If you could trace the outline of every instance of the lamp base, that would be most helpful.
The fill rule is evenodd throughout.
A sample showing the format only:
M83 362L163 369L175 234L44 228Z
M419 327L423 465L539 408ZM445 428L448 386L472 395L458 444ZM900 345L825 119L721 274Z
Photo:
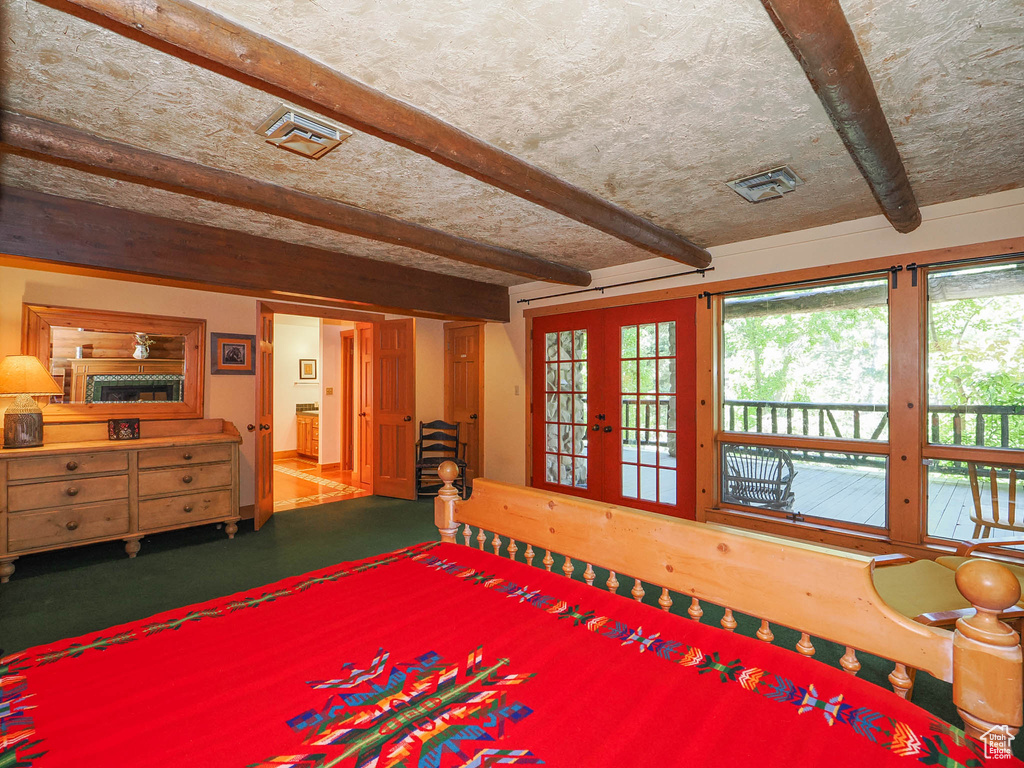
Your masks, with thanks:
M27 395L19 395L7 410L4 417L4 441L3 445L5 449L34 447L43 445L43 422L42 411L32 398Z

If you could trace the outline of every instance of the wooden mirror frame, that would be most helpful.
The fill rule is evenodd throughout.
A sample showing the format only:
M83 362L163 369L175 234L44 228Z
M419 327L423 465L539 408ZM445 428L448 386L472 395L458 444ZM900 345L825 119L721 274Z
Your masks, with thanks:
M87 327L91 330L130 333L136 332L184 337L184 362L183 401L154 404L110 403L49 404L44 409L44 420L49 423L94 422L115 418L138 417L150 420L203 418L204 401L206 324L204 320L75 308L23 304L22 352L36 357L50 370L50 331L53 326L78 328Z

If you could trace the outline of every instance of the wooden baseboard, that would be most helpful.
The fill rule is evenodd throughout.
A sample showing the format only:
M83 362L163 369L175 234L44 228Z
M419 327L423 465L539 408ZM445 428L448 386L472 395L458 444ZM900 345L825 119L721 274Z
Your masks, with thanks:
M242 519L250 520L254 518L255 514L255 506L254 504L239 506L239 514Z
M340 462L334 462L336 463L320 464L318 466L319 470L323 471L328 470L340 470Z
M289 451L275 451L273 454L273 459L275 460L291 458L297 458L299 454L297 450L291 450Z

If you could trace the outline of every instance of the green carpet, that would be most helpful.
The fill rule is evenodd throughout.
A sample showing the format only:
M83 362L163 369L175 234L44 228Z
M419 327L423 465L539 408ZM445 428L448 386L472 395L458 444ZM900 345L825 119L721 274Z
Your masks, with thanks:
M16 561L17 571L9 583L0 587L0 648L6 653L140 619L159 612L262 585L342 561L359 559L437 538L432 501L406 501L368 497L275 514L257 534L249 521L243 521L233 542L211 525L145 537L137 559L127 559L120 541L24 557ZM913 701L949 722L962 725L951 702L951 685L918 673ZM861 653L861 677L888 687L886 679L893 664ZM844 649L826 641L814 640L818 659L836 667ZM800 634L774 626L775 644L793 649ZM737 613L740 633L753 636L760 622ZM717 624L723 614L719 607L705 603L703 622ZM690 600L675 594L673 612L685 615ZM656 606L660 590L648 586L644 601ZM620 575L620 594L628 595L633 581ZM607 574L598 570L596 585L604 584ZM575 578L582 579L582 564L577 564ZM1024 755L1024 738L1021 743L1015 754ZM560 570L563 560L558 556L554 570ZM541 567L539 553L534 566Z

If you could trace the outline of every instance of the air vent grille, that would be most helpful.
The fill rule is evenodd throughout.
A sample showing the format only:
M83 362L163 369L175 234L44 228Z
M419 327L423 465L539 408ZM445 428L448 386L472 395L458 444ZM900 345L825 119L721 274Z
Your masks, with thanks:
M330 125L318 119L299 112L283 105L259 127L256 132L266 137L267 142L279 147L313 159L319 159L329 152L350 136L351 132L339 127Z
M804 183L789 166L782 166L774 169L764 171L751 176L726 182L727 185L748 201L756 203L779 198L784 194L792 191Z

